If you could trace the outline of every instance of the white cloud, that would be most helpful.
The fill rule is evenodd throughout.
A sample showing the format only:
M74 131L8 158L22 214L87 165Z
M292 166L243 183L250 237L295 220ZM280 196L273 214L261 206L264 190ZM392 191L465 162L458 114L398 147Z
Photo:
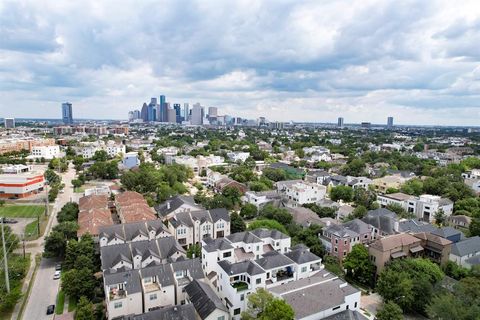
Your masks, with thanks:
M73 103L76 116L84 118L125 118L128 110L139 107L152 96L165 94L170 102L200 102L205 105L219 107L221 112L247 117L267 116L273 120L334 121L339 115L352 122L366 121L384 122L387 116L394 115L397 123L478 125L479 109L480 5L478 1L451 2L446 0L389 2L383 1L194 1L53 1L11 1L0 2L0 112L4 115L20 117L59 117L60 102L68 100Z

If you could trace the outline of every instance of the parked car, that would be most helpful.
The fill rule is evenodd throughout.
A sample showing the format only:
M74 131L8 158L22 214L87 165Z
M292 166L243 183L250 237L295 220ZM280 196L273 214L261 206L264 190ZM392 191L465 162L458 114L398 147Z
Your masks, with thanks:
M60 263L55 265L55 269L56 271L60 271L62 267L62 266Z
M47 308L46 314L48 315L53 314L55 309L55 305L49 305Z
M3 217L1 217L0 220L1 223L3 220L3 223L10 224L14 224L18 222L17 220L7 218Z
M53 278L55 280L56 280L60 279L61 271L55 271Z

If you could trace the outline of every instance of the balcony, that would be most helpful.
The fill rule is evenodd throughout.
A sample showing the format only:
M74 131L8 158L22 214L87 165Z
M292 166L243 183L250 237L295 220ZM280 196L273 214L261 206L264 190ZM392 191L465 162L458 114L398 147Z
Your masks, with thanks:
M121 289L113 288L109 290L109 300L112 301L121 299L126 298L127 295L125 290Z
M236 282L231 284L233 288L235 288L237 292L239 292L244 291L249 289L248 283L240 281Z
M147 293L155 291L161 290L159 283L154 282L150 282L152 283L144 284L144 291Z
M290 279L294 277L294 273L290 270L280 270L276 272L276 277L275 277L277 282L280 281L282 281Z

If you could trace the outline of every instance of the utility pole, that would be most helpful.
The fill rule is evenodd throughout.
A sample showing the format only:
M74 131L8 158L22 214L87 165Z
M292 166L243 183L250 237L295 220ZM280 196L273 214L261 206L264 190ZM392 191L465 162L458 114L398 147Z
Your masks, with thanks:
M25 239L25 234L23 234L23 257L25 260L26 254Z
M46 195L46 199L45 216L48 216L49 214L49 203L48 186L48 180L47 183L45 185Z
M10 293L10 287L8 271L8 265L6 248L4 230L4 219L3 217L1 222L2 238L3 250L5 269L5 274L6 288L8 293Z

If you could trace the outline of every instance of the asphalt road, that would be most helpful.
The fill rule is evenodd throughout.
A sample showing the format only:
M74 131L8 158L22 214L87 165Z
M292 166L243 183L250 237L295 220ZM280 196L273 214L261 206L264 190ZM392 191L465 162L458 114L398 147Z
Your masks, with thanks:
M42 258L39 268L35 277L34 281L22 319L27 320L48 320L53 319L53 315L46 315L46 310L48 305L55 304L57 295L59 288L60 280L53 280L53 276L55 271L55 265L58 261ZM53 227L58 224L56 217L57 212L68 202L72 200L77 201L79 196L74 194L71 181L75 176L75 171L71 165L66 173L62 175L62 179L65 184L64 193L59 193L53 209L50 215L45 235L48 235ZM38 251L37 253L43 252L44 240L44 236L34 241L39 243L37 247L32 249L32 251Z
M53 280L53 276L55 271L56 260L43 258L38 269L29 299L28 303L23 315L23 319L48 320L53 319L53 315L47 315L46 310L48 306L55 303L60 281L61 280Z

